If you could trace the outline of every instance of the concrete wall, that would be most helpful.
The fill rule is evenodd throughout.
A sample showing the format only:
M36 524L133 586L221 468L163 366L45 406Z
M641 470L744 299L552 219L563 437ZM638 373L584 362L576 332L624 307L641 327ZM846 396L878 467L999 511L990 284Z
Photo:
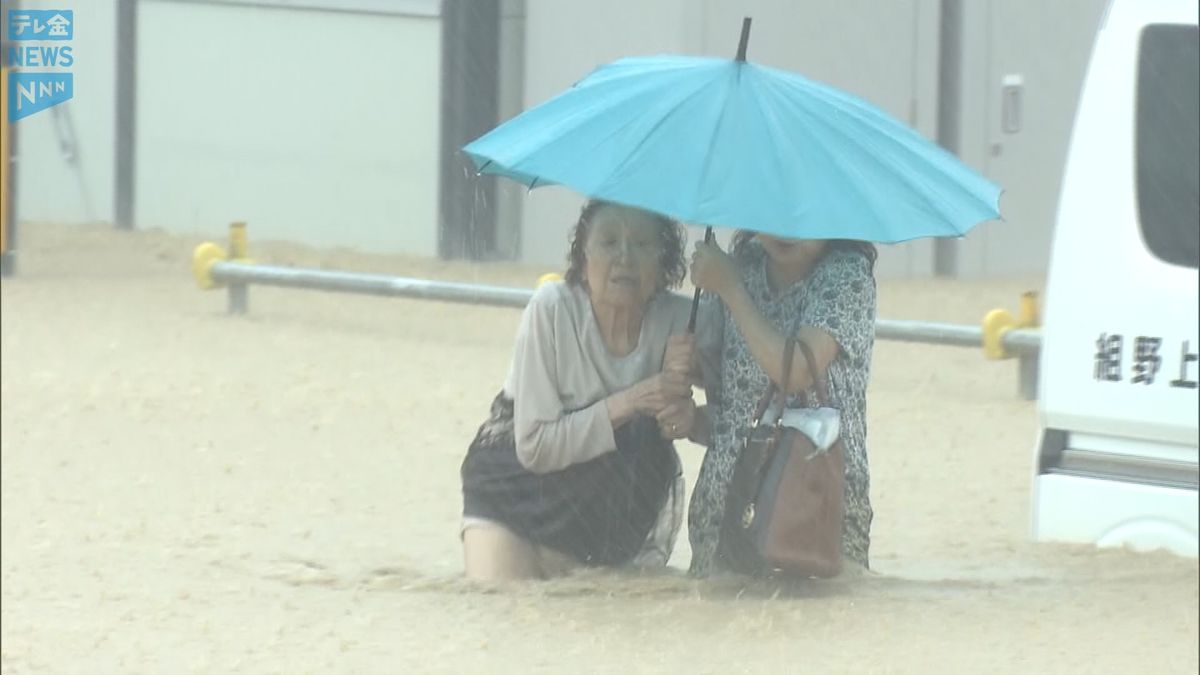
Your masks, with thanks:
M501 11L499 45L500 66L498 118L506 120L520 113L525 108L525 59L526 17L525 0L501 0ZM497 254L506 259L520 259L523 239L521 217L522 206L526 190L513 181L499 180L496 184L496 228Z
M249 220L256 239L291 239L319 245L351 246L374 251L435 255L436 247L440 58L440 22L436 14L421 16L282 9L270 7L143 0L139 28L137 209L139 224L183 230L205 229L235 220Z
M1076 108L1095 34L1108 0L1070 0L1062 2L1040 2L1036 0L967 0L962 3L964 51L961 72L959 153L963 160L1005 188L1000 207L1005 220L981 225L962 240L947 243L955 253L954 277L967 278L1044 275L1048 265L1059 189ZM1005 78L1020 77L1019 126L1006 132L1003 117L1003 83Z
M273 2L142 0L139 4L137 126L135 209L137 226L220 235L231 220L249 220L256 239L287 239L314 244L429 255L436 253L440 59L440 24L437 0L385 2L374 0ZM75 174L57 153L53 110L17 122L20 145L19 219L75 222L112 219L113 171L115 1L89 0L85 2L25 2L26 7L71 5L76 11L76 98L68 104L82 149L83 175L94 208L83 208Z

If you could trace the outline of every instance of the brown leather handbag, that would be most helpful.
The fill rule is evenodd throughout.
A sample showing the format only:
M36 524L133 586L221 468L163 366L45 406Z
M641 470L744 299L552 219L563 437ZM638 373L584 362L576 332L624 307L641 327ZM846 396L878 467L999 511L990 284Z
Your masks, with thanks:
M842 570L844 499L844 463L841 437L824 453L803 433L782 423L795 345L799 346L813 376L814 388L804 396L806 405L828 406L828 392L823 374L818 374L810 347L797 338L785 346L783 387L768 385L738 459L727 494L726 507L720 533L718 556L732 570L748 574L805 577L834 577ZM762 423L773 397L777 397L777 418L773 425Z

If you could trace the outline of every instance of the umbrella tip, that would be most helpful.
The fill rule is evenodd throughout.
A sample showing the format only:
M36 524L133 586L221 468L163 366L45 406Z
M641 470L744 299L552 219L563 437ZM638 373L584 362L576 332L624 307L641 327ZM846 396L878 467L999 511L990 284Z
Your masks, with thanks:
M745 61L749 37L751 22L751 17L743 17L743 21L738 49L736 59L738 61Z

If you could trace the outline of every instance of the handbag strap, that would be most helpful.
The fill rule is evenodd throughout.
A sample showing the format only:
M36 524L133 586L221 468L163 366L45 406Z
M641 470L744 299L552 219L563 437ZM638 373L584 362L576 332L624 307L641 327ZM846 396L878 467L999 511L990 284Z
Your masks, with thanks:
M776 421L777 425L781 423L786 401L794 355L795 347L799 347L813 382L812 392L815 396L816 403L820 406L828 405L829 398L826 378L817 370L815 357L809 345L800 337L789 337L786 342L783 357L783 369L782 386L776 386L772 379L757 407L754 419L755 426L760 423L774 397L779 414Z
M812 391L815 395L816 403L820 406L826 406L830 404L830 398L828 390L827 377L818 370L816 364L816 360L810 347L805 341L798 337L793 340L800 348L802 354L806 361L807 367L813 381Z

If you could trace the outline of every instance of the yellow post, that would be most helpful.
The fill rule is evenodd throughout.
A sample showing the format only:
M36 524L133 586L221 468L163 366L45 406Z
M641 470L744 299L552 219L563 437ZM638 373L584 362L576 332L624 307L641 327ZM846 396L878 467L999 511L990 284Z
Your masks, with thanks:
M205 290L217 288L218 284L213 280L211 270L215 263L227 260L228 256L224 249L212 242L205 242L196 247L193 254L192 272L197 283L200 288Z
M246 231L246 222L235 222L230 225L230 255L232 260L244 260L248 258L248 241Z
M1033 291L1022 293L1020 304L1018 326L1024 328L1036 327L1040 326L1040 314L1038 304L1038 294Z
M201 289L214 289L223 285L216 282L212 277L212 266L218 262L231 261L246 263L252 263L248 255L248 241L245 221L239 221L229 224L229 245L230 249L228 253L216 243L206 242L196 247L193 253L192 270L198 285ZM244 294L245 287L241 285L242 290L237 292Z
M1007 309L995 309L986 314L982 323L983 346L986 358L996 360L1005 359L1010 356L1004 348L1003 343L1003 338L1006 333L1017 325L1017 321Z
M1004 335L1010 330L1017 328L1032 328L1040 326L1040 320L1038 304L1038 293L1031 291L1022 294L1020 301L1018 316L1014 317L1007 309L995 309L986 314L982 323L983 346L986 357L990 359L1004 359L1012 357L1003 346Z

